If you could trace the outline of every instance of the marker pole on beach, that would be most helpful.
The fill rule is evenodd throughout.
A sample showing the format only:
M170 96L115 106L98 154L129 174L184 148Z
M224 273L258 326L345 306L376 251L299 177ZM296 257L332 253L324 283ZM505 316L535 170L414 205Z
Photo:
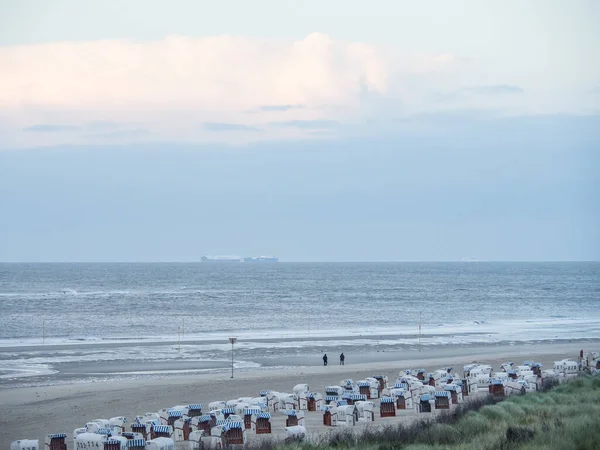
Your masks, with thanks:
M419 350L417 351L421 352L421 338L422 320L422 312L420 312L419 317L420 317L419 324L419 348L418 346Z
M232 370L231 378L234 378L234 343L236 342L237 338L235 337L230 337L229 340L232 346L232 355L231 372Z

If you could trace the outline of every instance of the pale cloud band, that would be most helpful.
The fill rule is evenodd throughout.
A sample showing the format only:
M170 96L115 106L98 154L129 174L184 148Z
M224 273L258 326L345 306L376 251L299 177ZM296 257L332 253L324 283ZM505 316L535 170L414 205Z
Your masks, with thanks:
M161 41L139 43L119 40L74 43L69 42L4 48L0 50L0 107L116 108L146 107L151 108L168 106L173 109L195 108L240 110L265 105L306 105L328 103L345 103L358 93L360 76L371 88L381 92L386 92L388 70L385 58L377 54L374 48L358 43L336 43L325 35L315 33L300 41L290 43L224 36L204 38L169 37Z
M112 40L85 42L63 42L0 48L0 136L12 146L36 145L43 134L43 143L60 143L91 139L85 123L100 122L118 122L122 130L93 134L96 139L109 135L114 139L175 139L189 141L212 139L255 139L258 131L262 138L301 137L318 128L337 128L341 125L360 123L379 115L407 114L467 108L500 110L518 112L560 112L565 109L577 109L577 103L557 104L531 94L528 89L491 75L481 62L444 53L402 55L362 43L337 41L324 34L314 33L299 42L224 36L203 38L169 37L159 41L143 42Z

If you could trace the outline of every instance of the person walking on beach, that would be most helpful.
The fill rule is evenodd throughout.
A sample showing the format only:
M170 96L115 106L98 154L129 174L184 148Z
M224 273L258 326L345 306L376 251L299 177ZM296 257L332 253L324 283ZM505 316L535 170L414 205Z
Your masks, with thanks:
M327 363L328 359L327 354L324 354L323 358L324 366L327 366Z
M345 357L343 351L340 355L340 365L344 365Z

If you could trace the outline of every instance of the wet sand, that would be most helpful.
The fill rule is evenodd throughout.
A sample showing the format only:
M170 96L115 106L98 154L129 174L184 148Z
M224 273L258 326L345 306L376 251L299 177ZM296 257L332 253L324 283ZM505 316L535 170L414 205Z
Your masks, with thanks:
M0 389L0 448L8 448L11 441L18 439L39 439L42 444L46 434L64 432L68 437L68 447L72 448L72 431L92 419L125 416L131 421L135 416L147 412L156 412L160 409L178 404L201 403L207 406L210 401L234 399L243 396L255 396L259 390L268 389L290 392L295 384L308 383L312 391L323 393L326 385L339 384L340 380L347 378L359 379L378 374L388 375L391 383L397 378L400 370L422 368L431 370L452 365L455 372L462 374L462 365L475 361L488 363L497 369L502 362L511 361L535 360L550 368L554 360L577 357L581 348L598 351L600 347L598 342L586 343L584 348L580 343L539 344L468 347L459 346L424 350L420 352L394 352L364 354L361 362L354 361L352 355L348 355L344 366L337 365L337 355L330 355L330 364L326 367L311 364L303 366L301 361L292 357L286 361L277 361L282 365L300 365L293 369L264 368L234 373L233 380L230 373L225 373L147 378L34 387ZM307 413L307 432L322 433L329 430L321 425L321 412ZM279 417L273 421L274 433L281 435L283 423ZM376 414L375 424L387 422ZM407 421L416 415L411 413Z

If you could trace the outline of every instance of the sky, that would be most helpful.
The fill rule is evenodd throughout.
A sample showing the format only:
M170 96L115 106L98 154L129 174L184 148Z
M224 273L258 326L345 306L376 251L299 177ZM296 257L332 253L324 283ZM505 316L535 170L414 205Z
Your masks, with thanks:
M467 256L483 260L600 260L600 50L600 3L593 0L479 1L304 1L268 0L215 2L131 0L75 1L1 0L0 13L0 261L196 261L204 254L275 255L286 261L356 261L459 260Z

